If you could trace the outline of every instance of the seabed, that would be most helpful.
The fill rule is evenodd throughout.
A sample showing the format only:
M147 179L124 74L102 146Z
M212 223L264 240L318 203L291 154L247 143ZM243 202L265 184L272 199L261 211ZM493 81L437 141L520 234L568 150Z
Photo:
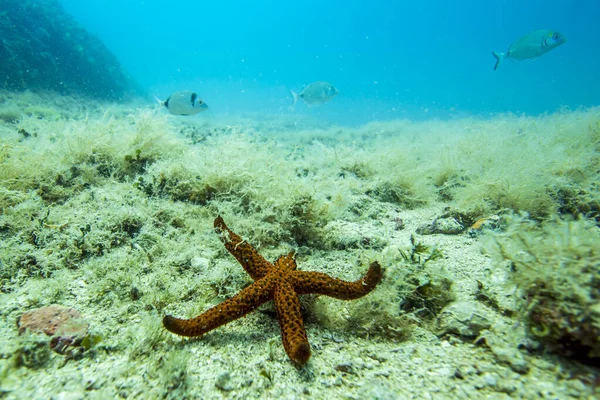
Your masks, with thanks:
M567 110L539 117L509 115L444 121L379 121L356 127L331 126L291 114L175 117L149 104L110 104L48 94L2 92L0 96L0 311L0 394L7 399L201 398L206 399L346 399L593 398L597 396L600 316L597 288L600 271L600 177L600 109ZM272 304L196 339L183 339L166 332L160 321L165 314L190 318L236 294L252 281L225 248L211 226L217 215L269 260L295 250L299 270L320 271L345 280L357 280L375 260L386 269L380 286L366 297L349 302L309 295L301 300L313 357L298 369L285 354ZM89 340L60 354L50 347L51 338L43 333L19 332L16 322L24 312L55 303L78 310L89 324ZM559 327L561 322L577 329L580 335L566 335Z

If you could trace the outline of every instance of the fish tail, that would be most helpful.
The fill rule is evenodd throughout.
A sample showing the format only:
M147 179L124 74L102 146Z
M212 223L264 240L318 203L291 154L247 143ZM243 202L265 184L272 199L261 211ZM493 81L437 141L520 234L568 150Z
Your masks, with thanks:
M296 104L298 100L298 94L294 92L294 91L290 89L289 91L293 99L292 108L295 107Z
M166 105L166 102L160 99L156 96L154 96L154 98L162 108L164 106Z
M492 55L496 58L496 62L494 66L494 71L496 71L501 63L504 59L506 56L506 54L504 53L492 52Z

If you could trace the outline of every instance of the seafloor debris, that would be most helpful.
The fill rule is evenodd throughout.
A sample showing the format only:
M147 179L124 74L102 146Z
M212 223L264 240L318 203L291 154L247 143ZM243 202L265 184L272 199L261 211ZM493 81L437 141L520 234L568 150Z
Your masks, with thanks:
M476 338L482 330L490 328L493 319L490 312L484 307L477 302L463 301L455 302L449 305L442 310L439 316L438 322L439 334L454 334L464 338Z

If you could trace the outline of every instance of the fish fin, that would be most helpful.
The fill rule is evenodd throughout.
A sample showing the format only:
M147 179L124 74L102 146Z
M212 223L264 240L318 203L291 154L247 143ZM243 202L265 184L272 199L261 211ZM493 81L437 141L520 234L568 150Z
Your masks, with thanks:
M496 62L494 66L494 71L496 71L501 63L504 59L506 56L506 54L504 53L492 52L492 55L496 58Z
M291 97L292 95L293 101L293 102L291 106L292 110L294 108L298 100L299 96L299 95L292 90L291 89L289 90Z
M165 101L164 101L160 99L156 96L154 96L155 100L158 102L159 106L163 107L164 106L168 107L168 100L170 99L168 99Z

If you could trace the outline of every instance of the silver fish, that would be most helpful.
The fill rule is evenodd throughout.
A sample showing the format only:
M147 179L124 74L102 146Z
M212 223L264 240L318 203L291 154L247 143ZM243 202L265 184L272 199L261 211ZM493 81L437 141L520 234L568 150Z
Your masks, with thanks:
M561 33L549 30L538 30L525 35L518 39L511 45L506 53L492 52L492 55L497 59L493 70L497 70L501 62L506 58L516 61L527 60L533 60L566 42L566 38Z
M171 114L178 115L192 115L208 110L208 105L201 99L200 99L196 93L191 91L180 91L172 94L166 101L158 101L168 109Z
M319 82L315 82L308 85L298 94L291 90L290 93L293 99L292 107L294 107L299 99L303 99L307 104L312 105L322 104L329 101L339 93L338 89L328 82Z

